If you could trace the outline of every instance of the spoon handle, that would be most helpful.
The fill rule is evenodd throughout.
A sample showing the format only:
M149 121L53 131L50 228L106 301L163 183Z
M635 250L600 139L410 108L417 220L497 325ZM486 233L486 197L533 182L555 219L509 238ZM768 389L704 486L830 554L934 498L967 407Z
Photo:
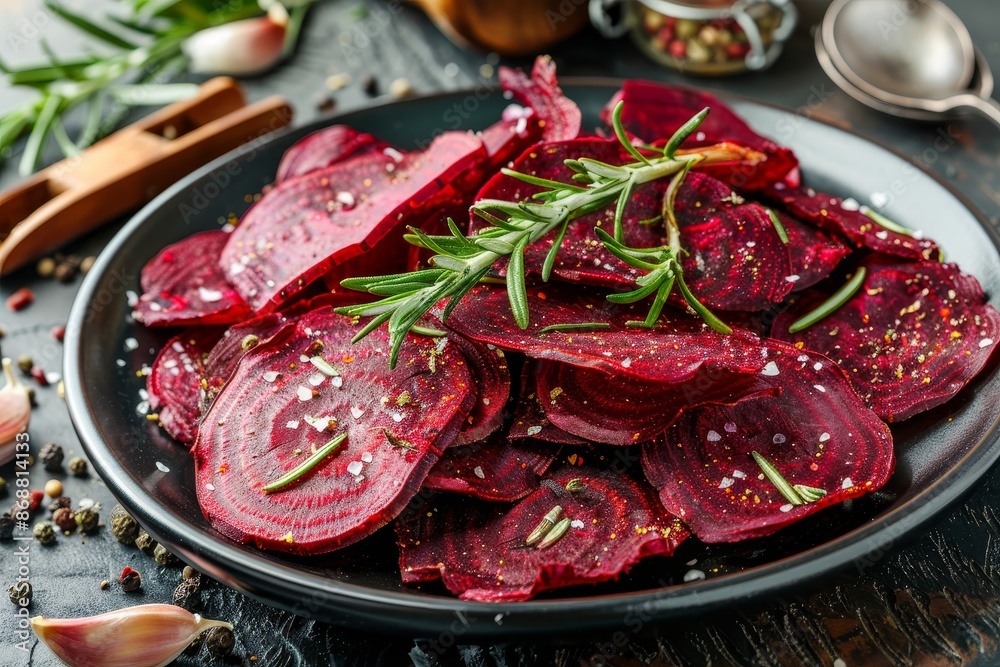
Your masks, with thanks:
M975 109L980 112L995 123L1000 128L1000 104L996 99L980 97L975 95L965 95L963 98L963 105Z

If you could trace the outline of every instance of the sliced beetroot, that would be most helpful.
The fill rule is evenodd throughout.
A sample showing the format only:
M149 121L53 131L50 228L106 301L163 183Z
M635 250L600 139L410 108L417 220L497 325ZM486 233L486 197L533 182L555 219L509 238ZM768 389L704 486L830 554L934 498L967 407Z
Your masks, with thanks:
M452 333L447 336L448 342L458 346L469 365L470 374L476 387L476 401L464 423L455 444L462 445L475 443L485 439L495 432L503 424L505 408L510 395L510 373L506 356L502 350L464 337L458 334Z
M529 289L528 300L532 321L527 330L520 330L511 314L505 289L479 288L468 295L452 314L448 325L465 336L537 359L558 362L550 367L571 374L571 380L537 384L538 395L547 418L557 427L582 438L617 445L634 444L663 431L679 409L704 402L730 402L761 391L774 391L769 383L760 381L769 361L756 335L738 329L728 336L714 333L695 317L667 308L657 329L626 327L626 321L642 318L634 307L614 307L601 297L551 286ZM540 331L547 326L603 323L608 329ZM605 422L599 410L614 406L619 419L614 423ZM648 407L647 412L632 414L638 403Z
M787 187L779 183L768 189L765 196L777 203L790 213L811 225L837 234L847 239L859 248L865 248L891 256L914 260L938 258L939 248L934 241L901 234L883 227L861 212L858 204L852 200L845 200L808 188Z
M197 233L164 248L142 268L140 281L143 292L135 309L135 318L147 326L172 326L223 325L241 321L252 315L248 305L227 281L224 273L218 266L219 257L230 237L229 233L220 230Z
M451 592L463 599L487 602L527 600L543 591L616 579L645 557L671 554L689 534L679 520L664 511L651 488L617 472L601 471L586 467L563 467L553 473L540 488L512 508L458 501L443 495L434 500L431 510L408 513L398 525L402 581L410 583L440 578ZM562 508L559 517L572 521L562 537L546 548L525 545L526 538L556 505ZM571 493L565 489L572 479L580 490Z
M508 436L511 440L530 438L550 443L574 445L587 444L587 440L571 434L553 425L547 418L539 395L536 390L536 362L529 360L523 364L521 375L520 390Z
M894 468L892 437L888 428L859 398L844 372L825 356L769 340L779 373L771 378L782 393L778 396L754 397L729 406L704 405L684 412L663 438L643 445L643 467L650 482L659 489L662 504L682 519L704 542L731 542L766 536L823 508L874 492L888 480ZM751 455L756 451L774 466L788 483L820 489L826 495L814 502L794 505L776 487Z
M271 310L338 265L369 251L385 237L395 235L414 219L421 220L440 203L441 198L452 196L447 183L466 176L485 156L481 140L467 133L450 132L437 137L425 151L405 155L376 152L355 155L337 164L285 181L270 191L246 213L223 250L220 263L231 282L256 310Z
M379 151L389 148L388 144L367 133L362 133L348 126L342 125L334 125L312 133L297 142L285 152L279 164L275 180L276 184L335 164L358 152Z
M740 190L760 190L776 182L785 182L793 186L798 184L798 160L791 151L758 134L721 101L709 94L685 88L638 80L626 81L620 94L615 96L605 109L604 120L610 122L610 111L618 101L624 101L622 120L627 131L647 142L660 143L670 138L681 126L707 106L712 110L692 137L684 144L685 148L694 147L728 141L759 151L767 158L757 165L723 164L705 167L704 171Z
M814 285L829 276L844 257L850 253L850 249L837 238L821 230L810 226L787 214L776 212L789 238L789 245L791 278L795 278L792 291L800 291Z
M686 253L682 261L686 283L700 300L712 309L755 311L762 310L782 301L791 291L794 285L789 246L781 240L767 210L757 204L745 203L729 186L710 176L696 172L688 175L677 193L675 210L681 231L681 243Z
M163 347L154 361L147 377L147 389L150 412L158 415L157 421L167 433L180 442L193 443L197 435L201 415L202 385L205 357L221 335L219 329L199 327L190 329L170 339Z
M542 122L542 136L547 141L558 141L576 138L579 133L582 121L582 115L578 106L563 94L556 78L556 65L549 56L540 56L535 60L530 79L522 71L504 67L499 68L499 80L504 90L512 95L515 100L532 109L538 120Z
M440 346L428 337L410 336L395 371L388 370L389 340L382 329L353 345L349 342L358 329L350 320L323 308L307 313L266 341L248 351L204 418L194 450L198 500L203 512L216 529L233 539L263 548L299 554L325 553L361 539L393 519L411 499L441 454L454 440L474 397L468 367L456 345ZM340 434L348 435L341 447L292 485L266 496L261 488L296 468L314 451Z
M890 421L900 421L948 401L976 376L985 365L1000 339L1000 314L989 305L976 278L961 273L956 265L933 262L895 263L871 259L865 262L867 275L861 288L853 298L831 315L804 331L791 335L787 329L796 319L809 312L826 297L817 293L804 295L800 302L776 319L772 335L827 355L845 370L864 399L878 415Z
M424 488L459 493L494 502L513 502L529 494L538 488L540 478L552 464L558 454L558 447L535 441L510 442L501 434L496 434L489 439L468 445L450 447L431 470L424 482Z

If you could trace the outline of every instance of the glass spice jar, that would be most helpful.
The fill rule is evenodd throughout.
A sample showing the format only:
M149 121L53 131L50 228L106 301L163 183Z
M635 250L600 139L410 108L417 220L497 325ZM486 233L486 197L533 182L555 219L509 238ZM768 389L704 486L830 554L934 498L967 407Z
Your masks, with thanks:
M607 9L616 3L612 0L596 0L591 7L592 20L603 33L610 36L628 30L639 47L653 59L680 72L703 75L724 75L765 69L776 60L797 22L798 15L792 0L645 0L626 0L622 22L612 26Z

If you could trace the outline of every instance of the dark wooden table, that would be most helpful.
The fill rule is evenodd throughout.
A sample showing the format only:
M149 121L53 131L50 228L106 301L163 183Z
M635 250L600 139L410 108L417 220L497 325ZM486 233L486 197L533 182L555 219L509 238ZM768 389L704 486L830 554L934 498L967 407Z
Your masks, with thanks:
M898 544L885 544L864 566L817 583L816 588L725 611L713 616L581 636L576 644L524 645L467 646L448 636L427 639L371 637L280 612L217 584L204 594L204 615L231 620L237 627L237 647L226 664L284 667L334 664L589 665L751 666L764 665L885 666L1000 665L1000 469L992 471L974 494L928 529ZM359 20L355 1L331 0L314 9L295 61L245 85L254 99L279 91L295 102L300 122L320 115L315 103L328 74L350 72L354 83L334 94L338 110L352 109L372 102L358 84L365 74L373 75L384 92L394 78L406 77L417 93L473 87L492 77L499 58L462 51L443 39L423 16L395 1L366 0L367 16ZM980 119L938 125L909 123L874 113L837 91L817 65L806 25L794 39L777 65L765 74L697 83L786 105L794 110L782 132L797 132L796 113L819 117L890 145L948 179L996 223L1000 222L1000 132ZM156 566L153 560L117 543L106 529L91 537L61 537L53 548L33 544L30 566L35 595L32 613L55 617L89 615L141 602L168 602L181 570ZM64 321L77 286L39 280L30 269L3 280L0 297L26 284L36 292L39 302L21 314L0 313L8 334L0 343L6 357L29 352L46 370L59 371L62 351L48 330ZM590 31L553 50L562 74L682 80L645 60L627 41L607 43ZM49 440L63 444L68 455L81 454L63 403L53 388L40 389L31 427L33 452ZM948 3L963 17L995 70L1000 70L1000 29L994 4L975 0L952 0ZM58 665L49 650L29 638L26 652L16 648L14 606L0 601L0 665ZM100 479L47 474L37 465L31 475L36 488L51 476L63 479L68 496L99 501L106 513L116 503ZM142 572L145 590L137 599L115 589L100 591L100 581L115 578L127 563ZM37 38L0 41L2 59L20 63L42 55ZM0 4L0 26L15 31L38 10L38 2ZM0 582L5 587L16 574L15 545L0 542ZM73 246L73 253L97 253L115 229L107 229ZM71 50L74 44L51 21L40 29L50 42ZM0 170L0 186L16 182L13 159ZM0 88L0 110L18 99L14 92ZM178 660L181 665L209 664L202 655ZM94 5L75 2L77 8L96 12ZM12 478L11 466L5 466L0 475Z

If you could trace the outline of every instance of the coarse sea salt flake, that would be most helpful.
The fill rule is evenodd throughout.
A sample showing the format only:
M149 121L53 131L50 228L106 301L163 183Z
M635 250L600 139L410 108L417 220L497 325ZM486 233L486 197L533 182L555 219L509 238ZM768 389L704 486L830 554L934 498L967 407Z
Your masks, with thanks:
M356 419L358 419L364 414L365 410L354 406L351 406L351 412L352 416Z
M621 364L624 368L628 368L632 365L632 361L631 357L627 357L623 360L622 360Z
M335 388L339 388L343 386L343 378L338 376L339 377L334 377L331 382L332 384Z
M156 464L157 469L164 473L166 473L170 471L169 467L164 464L161 462L157 461Z
M476 466L478 467L475 467L473 472L477 477L481 479L485 479L485 475L483 470L481 466Z
M774 361L771 361L766 364L764 368L761 372L762 375L767 376L775 376L779 375L780 371L777 365Z
M530 436L536 435L542 431L542 426L531 426L526 429L527 434Z
M695 569L690 569L683 577L683 582L691 582L701 580L703 580L707 577L703 571Z
M124 343L124 347L126 351L132 351L137 350L139 346L138 341L134 338L130 337L125 339ZM183 346L180 345L179 342L175 342L173 348L179 352L183 351ZM179 351L177 347L180 347Z
M262 376L264 381L269 383L273 383L280 375L280 373L276 371L267 371Z
M850 477L844 479L842 483L841 488L845 490L852 488L855 485Z
M299 401L307 401L313 398L312 390L308 388L300 385L297 389L297 396Z
M779 510L784 513L790 512L793 507L793 504L785 504L781 506L780 505Z
M315 373L308 378L308 382L311 386L316 387L320 385L324 381L325 377L322 373Z
M571 527L577 529L581 529L585 526L584 522L579 519L575 519L571 521Z
M706 439L710 442L717 442L721 440L722 436L718 432L714 430L710 430L707 434Z
M351 474L356 476L360 474L363 468L363 463L360 461L354 461L349 463L347 467L347 472Z
M718 488L723 489L729 488L735 484L735 479L728 477L723 477L719 484Z
M221 291L208 289L204 287L199 287L198 290L199 296L203 302L210 303L219 301L223 298L223 294Z
M787 440L786 435L778 433L773 436L772 441L775 444L784 444Z
M989 338L983 338L979 343L979 348L984 348L989 346L993 344L993 340Z
M401 413L392 413L391 418L392 418L394 422L399 423L404 419L404 415Z
M819 442L825 442L829 440L830 440L831 436L828 432L823 432L819 437Z
M740 470L734 470L732 474L732 477L739 479L744 479L747 477L746 473Z
M786 275L785 279L787 282L794 283L800 280L800 276L795 274L787 276Z
M366 463L372 462L373 458L373 455L369 452L364 452L361 456L361 460Z
M813 386L816 390L822 393L825 393L826 391L825 387L822 385L817 384Z
M733 422L727 422L724 426L724 430L728 433L735 433L737 430L737 425Z
M298 429L300 422L297 420L291 420L286 423L286 427L292 429Z

